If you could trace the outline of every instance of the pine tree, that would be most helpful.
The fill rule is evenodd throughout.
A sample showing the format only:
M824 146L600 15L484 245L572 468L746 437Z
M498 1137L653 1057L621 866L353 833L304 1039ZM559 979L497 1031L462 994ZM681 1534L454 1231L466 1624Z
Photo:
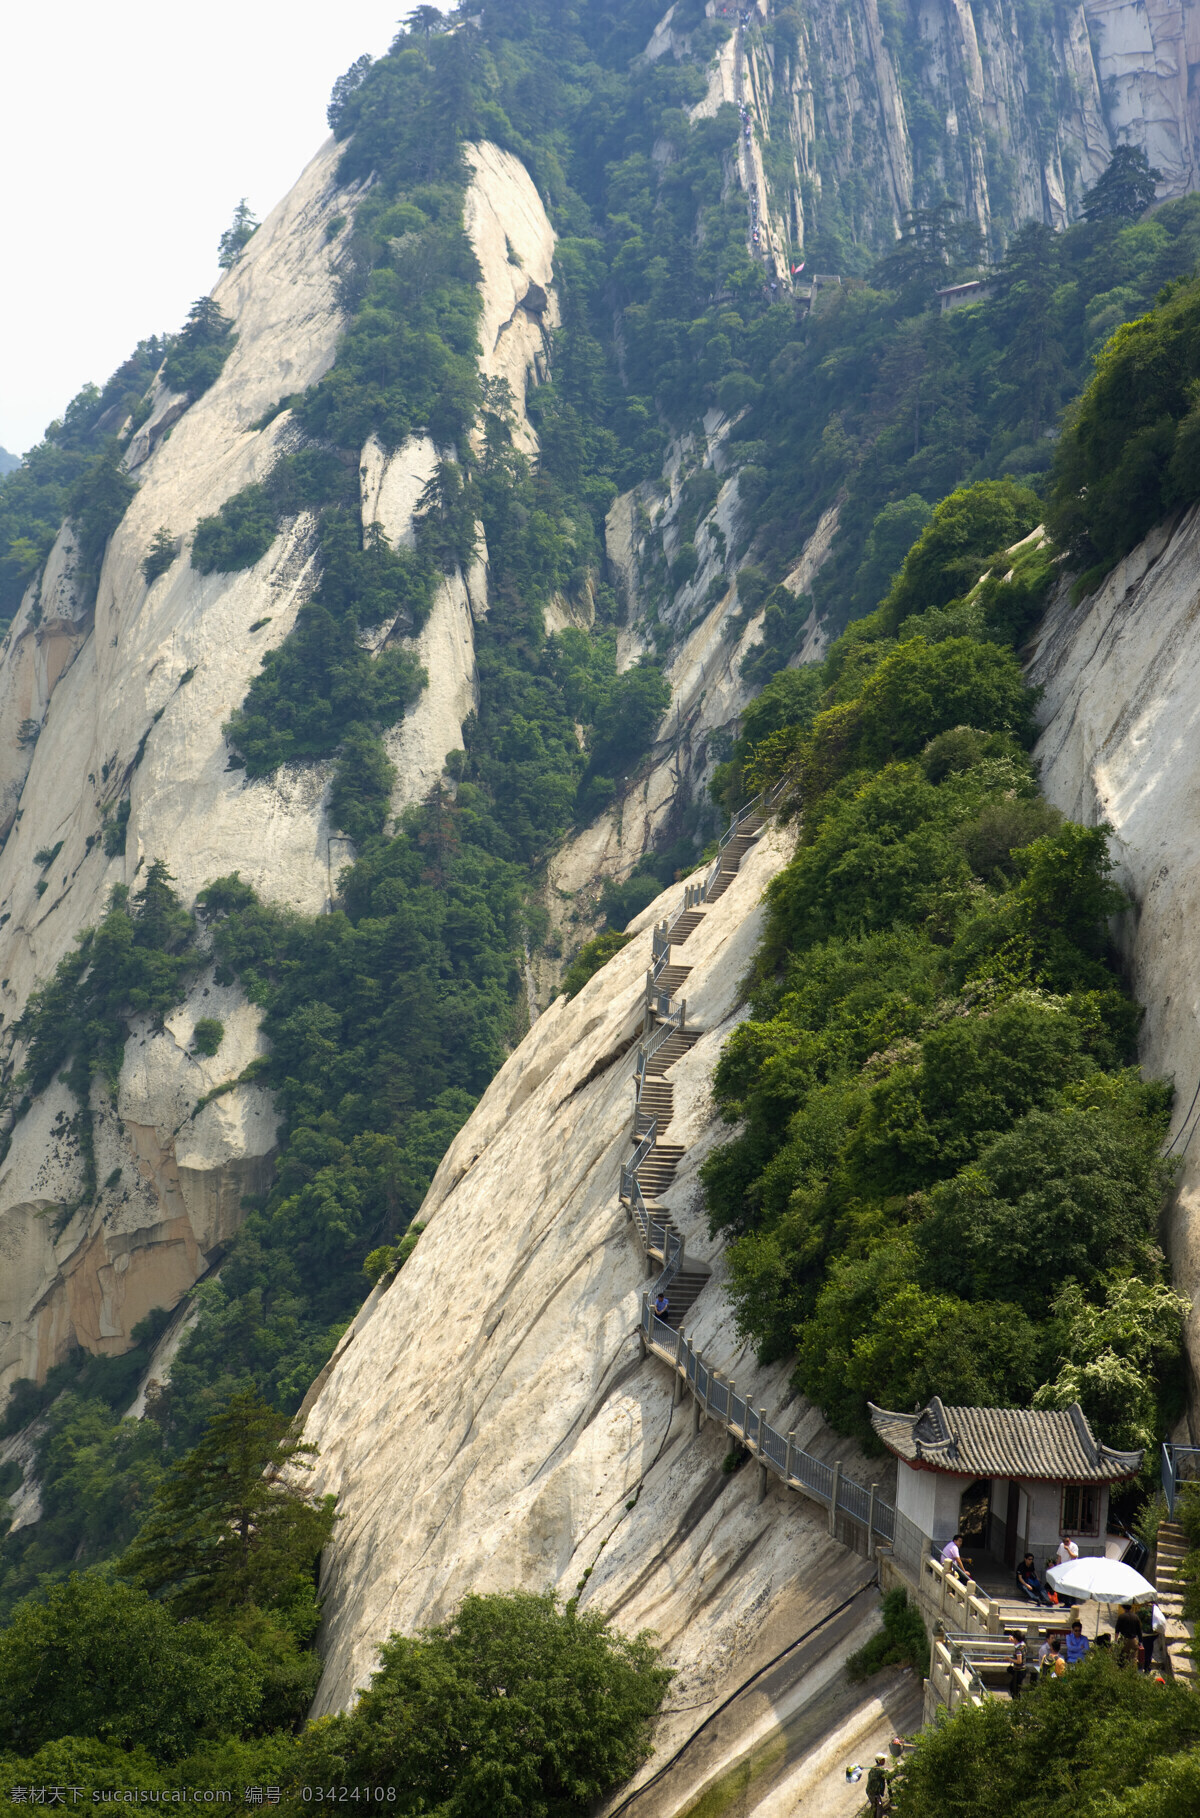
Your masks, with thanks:
M223 340L230 332L232 324L216 302L208 295L196 300L190 308L180 339L189 346L207 346Z
M235 209L231 226L220 235L218 265L225 270L230 269L238 260L245 246L253 236L260 224L254 216L247 203L247 199L242 197Z
M1150 166L1146 153L1139 147L1123 145L1117 148L1107 169L1084 198L1082 215L1090 222L1117 220L1131 221L1140 217L1155 199L1155 187L1163 172Z
M251 1604L265 1610L287 1605L311 1575L316 1559L332 1531L334 1497L313 1498L293 1481L316 1451L289 1434L289 1421L269 1407L252 1389L235 1394L225 1409L211 1419L199 1444L174 1468L157 1491L149 1517L120 1564L121 1574L162 1597L179 1617L228 1615Z

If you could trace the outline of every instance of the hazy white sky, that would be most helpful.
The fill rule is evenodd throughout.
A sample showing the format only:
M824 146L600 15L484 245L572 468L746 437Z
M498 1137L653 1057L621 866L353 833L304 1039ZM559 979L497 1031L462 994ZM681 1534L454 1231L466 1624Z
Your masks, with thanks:
M0 284L0 445L20 454L35 441L85 381L103 382L143 335L179 328L190 303L215 282L217 241L242 194L261 219L285 192L326 134L325 109L333 81L360 53L384 51L412 0L92 0L8 0L0 6L0 178L5 256Z

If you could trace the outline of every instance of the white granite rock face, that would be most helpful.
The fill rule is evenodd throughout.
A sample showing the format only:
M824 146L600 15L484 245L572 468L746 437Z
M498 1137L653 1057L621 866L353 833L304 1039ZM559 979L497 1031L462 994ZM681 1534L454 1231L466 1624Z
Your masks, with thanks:
M306 1411L305 1437L319 1445L318 1487L338 1492L341 1517L323 1567L325 1670L315 1710L339 1709L366 1679L385 1636L445 1618L467 1589L554 1588L614 1615L626 1631L656 1628L677 1673L658 1758L691 1732L728 1689L867 1577L871 1568L829 1539L820 1510L775 1486L758 1506L753 1473L723 1474L726 1438L712 1425L693 1438L688 1408L672 1409L668 1372L640 1356L635 1327L646 1268L616 1191L632 1121L632 1041L640 1027L651 923L678 905L678 885L643 913L635 939L571 1001L556 1000L503 1068L444 1158L421 1214L429 1226L395 1283L368 1301ZM734 1333L720 1246L708 1237L696 1172L706 1151L727 1133L711 1109L709 1077L722 1041L743 1013L739 990L761 930L760 892L787 852L781 837L768 833L686 944L688 1019L708 1032L672 1072L676 1107L668 1138L690 1146L666 1202L695 1255L712 1260L713 1276L687 1322L692 1339L805 1446L846 1462L864 1482L877 1472L788 1392L786 1365L761 1370Z
M537 439L524 414L527 388L547 375L548 334L558 323L558 307L551 280L555 237L536 188L527 170L514 155L486 142L465 148L472 175L464 216L465 226L483 274L483 312L479 330L482 353L481 369L486 378L504 381L509 386L515 411L514 440L526 453L536 453Z
M790 286L790 264L812 235L813 202L834 192L854 219L856 236L883 249L895 236L907 212L939 183L963 202L965 214L1000 248L1019 225L1034 218L1060 228L1078 216L1083 193L1101 175L1118 143L1138 144L1161 173L1160 198L1196 188L1200 106L1190 74L1200 60L1200 6L1191 0L1075 0L1036 25L1037 45L1028 40L1032 21L1009 0L920 0L907 11L920 45L902 52L875 0L805 8L796 33L773 31L765 0L748 8L749 26L719 47L710 65L706 93L691 111L695 119L713 115L723 101L748 104L755 130L739 161L738 179L759 198L759 252L783 290ZM669 8L645 47L650 60L694 55L693 37L676 24ZM910 116L914 102L922 111L919 157ZM1044 97L1047 72L1055 94L1049 115Z
M193 405L156 386L152 413L133 439L126 459L139 487L107 551L94 610L83 610L74 583L75 543L65 528L0 650L0 938L0 1013L7 1028L84 928L99 921L114 883L136 888L149 860L164 859L187 903L206 882L236 870L268 900L311 914L326 909L353 849L326 812L332 763L284 767L265 780L231 768L223 730L266 652L284 639L315 584L313 520L301 515L251 570L200 576L186 558L196 523L270 468L295 441L290 412L255 427L284 398L317 381L333 361L342 324L332 266L354 197L336 184L337 146L329 140L213 292L238 337L219 380ZM235 1078L259 1045L257 1013L205 976L164 1037L132 1040L117 1109L96 1098L98 1180L114 1179L93 1208L67 1216L83 1182L68 1123L75 1109L56 1086L19 1123L0 1180L0 1392L15 1375L40 1375L75 1341L98 1350L123 1350L131 1326L154 1306L173 1306L238 1227L242 1196L267 1184L277 1125L269 1093L242 1085L195 1111L204 1093ZM529 174L509 153L473 146L466 220L481 267L483 371L509 383L524 444L537 448L524 417L526 386L544 361L544 330L554 322L553 232ZM486 551L467 576L448 576L415 643L429 686L387 742L397 768L396 811L428 793L476 701L473 616L486 614ZM391 453L370 441L360 462L363 515L396 543L412 543L413 512L437 458L426 438ZM226 1022L226 1039L211 1063L188 1052L190 1017L210 1012ZM165 527L182 545L174 565L148 587L140 565L157 530ZM130 818L124 855L106 857L102 832L127 796Z
M1034 641L1029 678L1045 690L1038 715L1043 729L1036 750L1047 796L1068 815L1087 824L1111 823L1116 874L1132 905L1121 929L1131 968L1131 987L1145 1008L1139 1053L1146 1073L1174 1078L1173 1153L1184 1161L1166 1233L1177 1285L1194 1301L1188 1336L1193 1368L1200 1373L1200 1149L1195 1142L1200 1074L1200 967L1192 961L1198 942L1195 906L1200 888L1200 834L1195 807L1200 784L1200 638L1200 508L1193 508L1173 527L1160 527L1115 569L1097 593L1073 609L1065 586L1055 598Z

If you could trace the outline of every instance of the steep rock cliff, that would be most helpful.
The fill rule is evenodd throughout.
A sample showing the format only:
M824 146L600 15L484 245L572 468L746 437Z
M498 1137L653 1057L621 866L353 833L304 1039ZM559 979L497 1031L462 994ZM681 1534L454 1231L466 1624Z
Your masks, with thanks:
M688 1407L672 1409L668 1373L638 1351L637 1314L646 1268L616 1188L632 1125L632 1052L641 1024L652 923L678 906L677 886L638 918L636 938L572 1000L557 999L506 1064L444 1157L421 1214L428 1226L397 1279L369 1299L306 1405L305 1437L320 1446L316 1483L338 1494L341 1518L323 1564L325 1668L315 1710L337 1710L366 1679L385 1635L443 1619L468 1589L553 1588L613 1615L627 1631L656 1628L677 1673L649 1772L680 1745L717 1703L778 1651L851 1597L851 1608L790 1686L783 1704L804 1705L873 1619L873 1599L852 1597L872 1568L830 1538L822 1511L774 1485L759 1504L751 1471L722 1472L726 1435L710 1424L693 1438ZM694 1256L711 1261L713 1276L688 1317L688 1337L800 1443L869 1480L887 1472L832 1435L787 1385L787 1364L762 1369L734 1332L719 1244L708 1237L697 1167L724 1131L711 1106L709 1076L722 1041L743 1013L739 988L761 931L760 893L789 844L769 831L681 950L689 966L687 1018L705 1034L671 1072L675 1107L668 1137L687 1149L674 1184L662 1197ZM720 1761L687 1767L704 1781Z
M958 0L911 0L901 8L880 8L874 0L796 10L758 2L741 28L736 7L709 3L708 15L733 25L733 36L715 61L699 113L712 113L723 99L748 104L756 127L739 178L760 201L764 248L782 285L790 281L790 255L801 248L817 254L826 270L855 269L891 242L906 211L949 195L996 246L1029 218L1060 228L1077 216L1083 192L1100 176L1118 142L1139 145L1161 173L1160 197L1195 189L1200 110L1190 77L1200 41L1200 10L1186 3L1130 6L1125 0L1093 0L1041 10ZM648 57L689 54L694 35L673 25L673 6L646 47Z
M316 582L311 518L294 518L252 569L201 576L186 560L196 522L268 470L295 441L287 409L261 424L281 400L317 380L333 360L342 324L335 269L352 195L336 184L338 147L329 141L213 292L238 337L219 379L191 406L156 383L152 410L125 457L139 488L108 546L93 607L80 598L73 531L66 525L0 651L0 802L8 827L0 862L0 1007L9 1030L32 989L101 915L113 884L136 885L146 862L164 859L187 903L206 882L236 869L267 900L311 914L326 909L353 850L327 812L331 762L286 766L257 781L230 766L222 725L239 705L264 651L282 642ZM97 1179L105 1183L93 1204L77 1205L84 1176L69 1091L57 1082L18 1121L0 1175L0 1388L17 1376L40 1376L75 1343L97 1352L125 1350L132 1326L154 1307L171 1307L207 1269L242 1221L242 1197L268 1186L278 1118L266 1089L245 1083L204 1104L208 1092L235 1079L262 1048L257 1012L207 970L162 1033L131 1035L116 1105L93 1089ZM554 320L552 230L529 174L509 153L473 146L465 220L481 269L483 370L510 383L525 446L537 447L522 408ZM472 613L486 613L486 567L444 579L415 646L429 683L388 740L397 771L394 808L424 797L476 701ZM397 544L411 540L414 507L435 463L432 443L418 437L390 456L369 441L360 462L363 515ZM183 550L167 572L147 586L141 562L158 528L167 528ZM190 1035L198 1017L217 1016L227 1033L215 1057L195 1052ZM129 813L123 853L109 854L103 835L120 811Z
M1180 521L1159 527L1116 567L1096 593L1074 608L1066 585L1058 592L1033 642L1029 678L1044 690L1039 710L1042 731L1036 750L1045 792L1064 813L1085 823L1111 823L1116 874L1132 905L1119 930L1130 960L1132 990L1145 1009L1139 1056L1148 1073L1173 1077L1176 1089L1170 1151L1182 1164L1166 1235L1176 1286L1193 1301L1187 1336L1193 1372L1200 1377L1200 1151L1193 1143L1200 1104L1200 986L1191 963L1200 862L1194 811L1198 766L1194 730L1200 709L1200 659L1195 631L1200 612L1200 508L1193 508Z

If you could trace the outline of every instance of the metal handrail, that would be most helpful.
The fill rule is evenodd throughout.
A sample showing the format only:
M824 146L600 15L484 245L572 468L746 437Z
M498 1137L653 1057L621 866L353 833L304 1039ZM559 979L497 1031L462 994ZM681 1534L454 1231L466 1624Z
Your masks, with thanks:
M872 1538L891 1543L896 1511L873 1491L842 1475L838 1469L795 1446L793 1433L783 1434L768 1423L762 1410L755 1410L733 1385L721 1382L712 1366L690 1343L653 1312L649 1290L643 1295L641 1329L647 1343L676 1368L684 1383L702 1403L708 1416L719 1418L729 1431L753 1449L760 1464L836 1513L868 1528ZM678 1245L678 1260L668 1266L672 1280L681 1265L684 1247L677 1234L671 1234ZM651 1291L668 1285L666 1267Z
M831 1465L796 1447L793 1432L781 1433L767 1422L764 1409L755 1409L728 1384L682 1334L654 1312L651 1298L668 1289L684 1264L684 1240L667 1222L651 1218L635 1172L657 1142L657 1118L653 1118L621 1170L620 1198L627 1203L646 1252L663 1256L663 1267L652 1286L642 1293L639 1328L646 1346L667 1361L709 1416L717 1418L755 1452L761 1467L781 1476L786 1485L808 1495L829 1508L833 1520L840 1514L867 1530L869 1545L878 1540L893 1546L907 1524L893 1507L879 1498L873 1485L868 1488L842 1475L840 1465ZM665 965L671 933L682 915L704 900L720 868L720 855L749 814L776 801L787 779L782 779L770 789L762 791L735 816L718 846L717 867L702 886L688 886L681 911L670 925L654 929L654 962L648 980L650 987ZM683 1029L686 1006L681 1004L640 1048L635 1069L636 1104L640 1104L648 1061L671 1034Z
M777 783L761 791L732 816L729 826L718 842L716 859L703 883L686 885L683 903L670 924L665 921L652 930L652 960L648 981L648 996L653 995L653 987L668 961L672 935L680 920L706 900L721 871L725 849L736 836L739 828L752 814L769 809L779 797L787 779L782 777Z
M1169 1516L1173 1519L1180 1483L1200 1482L1200 1447L1176 1446L1168 1440L1161 1445L1161 1479Z

